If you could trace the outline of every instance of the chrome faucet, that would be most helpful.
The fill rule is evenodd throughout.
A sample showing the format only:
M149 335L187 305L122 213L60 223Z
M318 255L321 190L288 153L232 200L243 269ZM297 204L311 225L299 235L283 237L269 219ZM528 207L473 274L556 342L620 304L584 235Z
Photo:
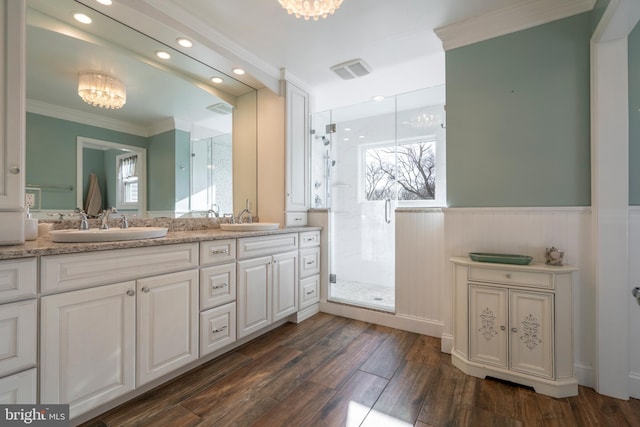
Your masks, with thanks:
M217 218L219 217L219 209L218 205L214 203L215 204L212 204L210 209L207 212L208 215L206 215L210 218L214 217ZM215 206L215 210L214 208Z
M253 221L253 215L249 209L250 205L249 199L246 199L246 205L244 209L238 214L236 222L239 223L247 222L248 223L252 223ZM246 221L243 221L243 217L246 213L248 216Z
M104 230L109 229L108 222L110 214L111 213L116 213L118 212L116 208L112 207L111 209L103 210L101 217L101 224L100 229Z
M82 210L77 214L81 217L80 218L79 230L87 230L89 229L89 225L88 220L86 213Z

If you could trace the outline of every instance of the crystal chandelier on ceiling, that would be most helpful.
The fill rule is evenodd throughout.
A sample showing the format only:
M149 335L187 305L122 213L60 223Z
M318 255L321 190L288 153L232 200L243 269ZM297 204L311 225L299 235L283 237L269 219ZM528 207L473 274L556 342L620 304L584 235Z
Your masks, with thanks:
M296 18L302 17L306 20L313 18L316 22L320 17L325 18L330 14L333 14L339 7L344 0L278 0L282 7L286 9L289 14L295 14Z
M126 92L124 84L119 80L112 76L101 72L91 71L79 73L78 88L78 94L84 102L97 107L108 109L121 109L126 102Z

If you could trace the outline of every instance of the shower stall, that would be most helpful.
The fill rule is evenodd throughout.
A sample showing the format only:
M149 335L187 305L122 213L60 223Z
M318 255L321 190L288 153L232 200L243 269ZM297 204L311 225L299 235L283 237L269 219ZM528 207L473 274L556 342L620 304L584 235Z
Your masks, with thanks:
M437 172L444 169L444 86L440 86L365 103L313 114L311 120L311 208L329 209L330 221L330 277L328 300L390 312L395 311L395 226L394 213L397 208L442 204L444 195L439 189Z

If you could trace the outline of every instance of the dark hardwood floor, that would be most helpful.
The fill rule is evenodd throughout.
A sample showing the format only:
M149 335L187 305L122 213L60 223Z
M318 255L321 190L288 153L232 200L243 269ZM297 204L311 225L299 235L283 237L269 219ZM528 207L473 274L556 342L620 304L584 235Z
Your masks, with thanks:
M623 401L599 395L589 388L580 387L578 397L556 399L537 394L528 388L493 380L470 377L453 367L448 354L440 353L440 339L325 314L319 314L299 324L286 324L237 349L175 379L86 423L83 427L116 426L377 426L391 427L402 426L640 426L640 400Z

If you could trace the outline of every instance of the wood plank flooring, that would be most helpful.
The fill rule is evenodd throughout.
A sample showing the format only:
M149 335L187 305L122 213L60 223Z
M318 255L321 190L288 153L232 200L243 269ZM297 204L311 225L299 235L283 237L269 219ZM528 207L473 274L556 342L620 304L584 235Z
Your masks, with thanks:
M221 357L216 359L87 422L82 427L129 426L197 426L201 427L274 426L300 427L305 426L381 426L386 427L425 426L640 426L640 400L623 401L599 395L589 388L580 387L578 397L556 399L537 394L528 388L489 379L483 380L467 376L452 366L449 355L440 352L440 339L320 313L300 324L286 324Z

